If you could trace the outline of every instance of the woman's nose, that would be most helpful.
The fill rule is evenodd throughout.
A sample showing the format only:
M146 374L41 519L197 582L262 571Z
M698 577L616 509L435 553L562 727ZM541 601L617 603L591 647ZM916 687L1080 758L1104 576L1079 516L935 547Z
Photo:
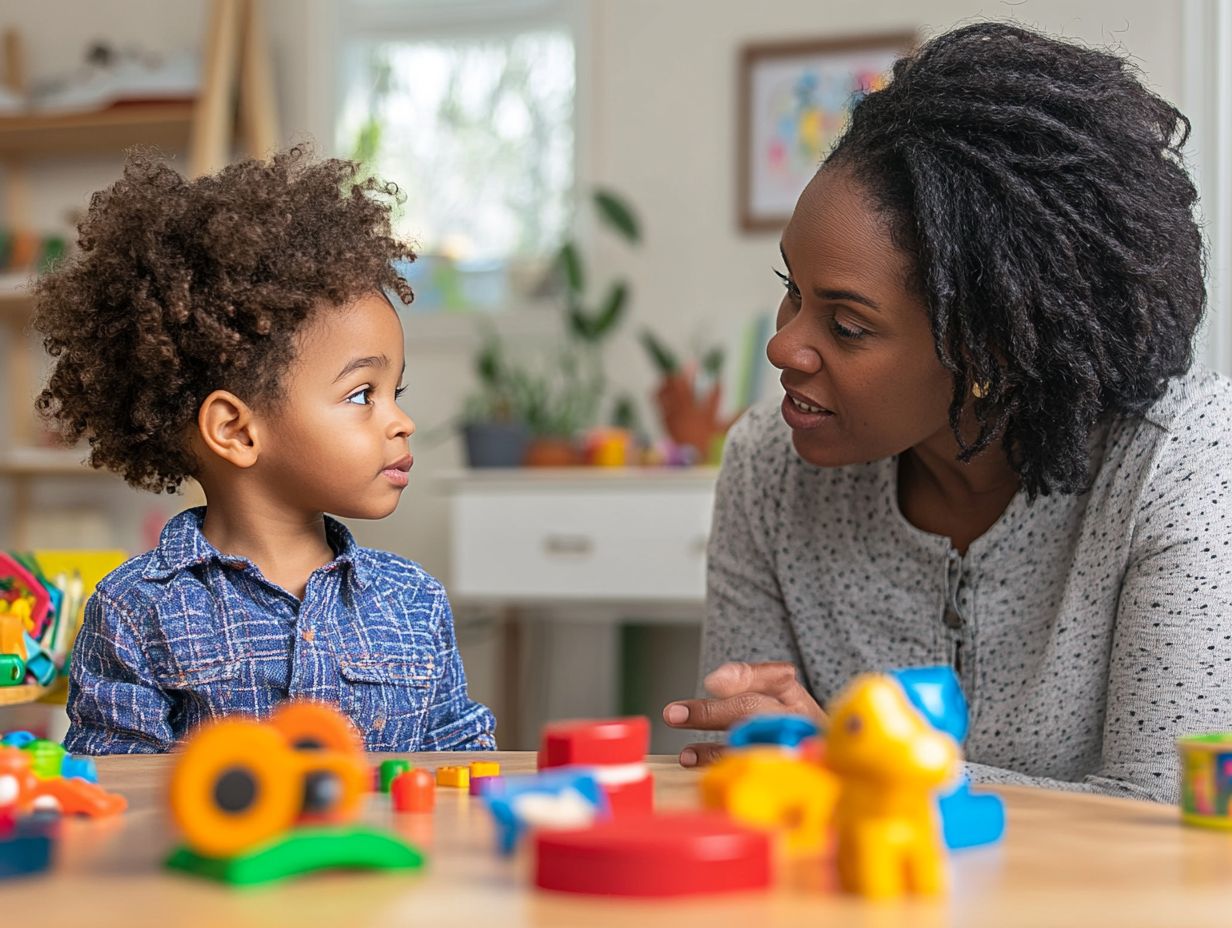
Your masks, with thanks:
M769 340L766 351L768 360L776 368L782 370L796 370L809 374L816 374L822 368L822 358L819 350L809 337L808 327L803 324L802 314L797 314L785 322Z

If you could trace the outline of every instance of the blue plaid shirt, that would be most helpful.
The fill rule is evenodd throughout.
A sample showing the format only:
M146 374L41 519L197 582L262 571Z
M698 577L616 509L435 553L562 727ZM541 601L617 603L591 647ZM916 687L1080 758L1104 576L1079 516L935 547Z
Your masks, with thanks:
M416 564L388 553L358 547L346 527L327 517L326 532L336 558L310 575L302 602L264 578L252 561L218 552L201 533L205 509L187 509L168 522L156 549L129 561L104 579L90 600L72 656L68 708L71 723L64 747L77 754L165 752L201 721L240 712L263 718L290 696L338 704L355 723L371 751L470 750L495 748L494 719L488 708L471 700L455 639L451 609L443 586Z

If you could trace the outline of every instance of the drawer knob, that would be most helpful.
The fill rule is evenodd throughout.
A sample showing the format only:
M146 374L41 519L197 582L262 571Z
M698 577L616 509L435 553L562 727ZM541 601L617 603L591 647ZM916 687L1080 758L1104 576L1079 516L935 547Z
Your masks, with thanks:
M582 535L548 535L543 542L543 548L548 555L577 556L590 554L593 550L593 542L590 537Z

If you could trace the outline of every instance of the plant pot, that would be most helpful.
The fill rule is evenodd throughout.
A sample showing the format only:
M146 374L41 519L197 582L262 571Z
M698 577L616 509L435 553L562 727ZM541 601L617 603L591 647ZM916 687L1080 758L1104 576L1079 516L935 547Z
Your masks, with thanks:
M532 440L527 448L524 463L527 467L568 467L577 466L582 463L581 451L573 440L565 438L547 437L539 437Z
M528 428L522 423L484 422L468 424L462 428L465 444L467 465L473 468L518 467L523 464L530 438Z

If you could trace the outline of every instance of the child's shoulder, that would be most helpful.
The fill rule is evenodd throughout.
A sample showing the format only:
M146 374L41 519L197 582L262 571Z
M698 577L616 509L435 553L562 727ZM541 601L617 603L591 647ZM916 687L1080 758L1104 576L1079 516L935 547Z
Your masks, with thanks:
M157 558L157 550L153 550L129 559L105 576L95 587L94 595L106 600L109 605L129 613L136 613L153 605L159 592L159 586L151 582L147 575Z
M442 583L418 563L407 558L386 551L356 546L354 558L360 565L363 576L366 582L385 594L422 597L432 597L444 595L445 591Z

